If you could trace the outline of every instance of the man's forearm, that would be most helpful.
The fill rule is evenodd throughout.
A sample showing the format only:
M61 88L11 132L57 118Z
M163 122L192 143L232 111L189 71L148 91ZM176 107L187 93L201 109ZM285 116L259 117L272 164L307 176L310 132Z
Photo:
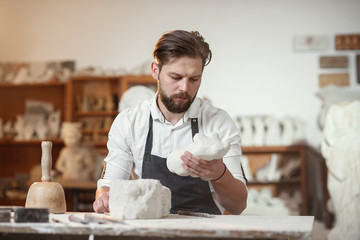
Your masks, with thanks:
M211 182L214 188L216 195L217 199L224 208L232 214L240 214L246 208L247 196L247 192L245 184L239 180L233 177L233 176L227 169L226 172L222 178L217 181L213 181Z

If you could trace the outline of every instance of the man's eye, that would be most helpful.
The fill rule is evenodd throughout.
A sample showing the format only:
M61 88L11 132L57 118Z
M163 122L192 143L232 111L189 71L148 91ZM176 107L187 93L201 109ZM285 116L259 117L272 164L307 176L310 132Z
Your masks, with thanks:
M195 82L199 80L198 78L190 78L190 82L191 81Z
M175 76L171 76L172 79L177 80L181 80L181 77Z

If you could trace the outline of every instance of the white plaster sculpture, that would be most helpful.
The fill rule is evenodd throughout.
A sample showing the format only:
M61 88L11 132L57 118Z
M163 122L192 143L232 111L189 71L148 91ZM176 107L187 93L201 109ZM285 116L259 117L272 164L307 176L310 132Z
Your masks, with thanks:
M269 161L264 167L260 168L256 171L256 179L260 181L276 181L280 179L281 175L281 173L278 168L278 155L276 154L272 154Z
M253 144L255 146L263 146L265 141L265 126L264 121L262 117L254 117L253 120L254 129Z
M16 75L16 76L13 81L14 84L19 84L28 82L29 78L29 72L27 68L23 67L21 68L20 69Z
M282 129L281 138L281 145L288 146L293 144L294 142L294 128L293 119L289 117L286 117L281 120Z
M300 169L300 166L301 162L299 158L295 158L297 159L291 159L285 162L287 163L279 170L282 178L288 179L289 178Z
M322 104L322 108L319 115L319 125L321 129L323 129L326 115L331 105L342 102L349 101L353 101L357 100L360 101L360 87L355 87L353 86L349 87L330 85L327 86L322 88L321 88L319 92L317 94L318 97L323 100Z
M47 67L47 63L45 62L46 61L42 62L38 61L40 62L31 62L29 65L29 69L30 77L32 82L36 82L37 79L44 75Z
M169 215L171 206L171 191L162 185L159 180L151 179L140 179L136 180L115 180L110 183L109 204L109 208L111 216L123 219L155 219L165 217Z
M266 129L265 140L265 145L270 146L276 146L281 145L281 130L279 122L275 117L269 116L264 119Z
M155 93L151 88L144 86L138 85L140 86L134 86L125 91L121 97L121 99L119 103L119 112L120 112L127 108L135 106L141 103L146 100L151 98L154 97Z
M248 191L247 205L246 209L242 213L242 215L258 215L279 216L284 216L289 215L290 212L283 200L277 197L272 197L270 189L265 187L259 191L250 187Z
M124 68L119 68L115 70L115 75L118 76L127 75L128 73L126 69Z
M58 110L54 112L50 112L47 123L48 124L49 132L49 138L58 138L60 133L61 116L61 112L62 111Z
M55 71L52 69L48 69L50 68L46 69L45 74L37 79L36 78L36 82L45 83L45 82L49 82L55 75Z
M356 239L360 239L360 147L360 101L349 102L333 105L330 107L326 117L323 132L323 139L321 147L322 154L326 160L326 164L328 169L328 189L334 206L335 216L335 225L328 235L328 240L336 240L340 239L345 240Z
M242 129L240 130L242 142L242 146L252 146L253 144L253 138L254 134L253 131L252 118L250 117L240 117L241 121Z
M94 164L93 159L88 149L80 144L81 134L80 128L82 124L78 123L64 122L62 126L61 133L61 137L64 141L65 147L61 150L58 158L56 164L56 170L63 174L59 178L60 180L81 181L87 181L91 180L93 175L94 169Z
M32 140L34 136L35 130L35 124L33 123L26 123L24 129L24 133L23 138L24 136L24 140Z
M45 140L47 138L49 131L48 127L45 121L45 119L42 119L42 121L37 121L39 122L35 123L35 131L37 139L41 140Z
M63 68L61 71L56 74L56 78L59 79L60 82L65 82L71 77L72 73L72 71L68 68Z
M19 115L16 116L16 122L15 120L14 126L15 140L21 140L25 139L24 132L25 126L25 122L23 116Z
M186 150L191 153L195 156L208 161L222 158L228 151L230 147L229 143L221 141L217 133L212 132L207 136L201 133L197 133L194 137L193 143L187 146L182 149L176 149L170 153L167 159L167 166L170 171L177 174L181 176L187 176L198 177L197 175L191 174L186 170L182 166L183 161L181 159L181 154L182 156Z
M113 69L105 69L102 74L105 76L115 76L116 75L116 71Z
M294 144L302 144L306 143L306 133L305 129L306 125L305 121L297 117L296 116L293 120L294 126L294 141L293 139Z
M241 165L243 168L244 173L246 178L249 182L253 180L253 178L251 170L249 163L249 159L244 155L241 155L240 157L241 161Z

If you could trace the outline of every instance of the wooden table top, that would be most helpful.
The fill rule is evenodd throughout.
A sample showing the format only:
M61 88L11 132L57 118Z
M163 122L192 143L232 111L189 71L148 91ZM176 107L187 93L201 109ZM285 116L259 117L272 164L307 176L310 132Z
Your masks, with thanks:
M158 237L176 239L176 238L201 239L229 239L233 238L240 239L311 239L312 231L314 220L314 216L254 216L222 215L211 218L177 215L173 214L161 219L135 220L124 220L124 224L118 223L108 223L104 224L94 223L83 224L69 221L69 215L72 214L80 218L84 218L85 213L67 213L63 214L50 214L50 223L0 223L0 233L7 234L31 234L64 235L69 234L73 235L116 236L120 236L124 239L136 236L138 238ZM102 214L91 213L99 217L105 216Z

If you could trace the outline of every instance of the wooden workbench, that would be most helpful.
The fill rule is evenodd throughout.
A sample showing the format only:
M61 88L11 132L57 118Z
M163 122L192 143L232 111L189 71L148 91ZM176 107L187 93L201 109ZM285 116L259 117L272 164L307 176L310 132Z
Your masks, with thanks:
M178 215L171 215L162 219L136 220L124 220L125 224L115 223L109 223L103 224L93 223L85 224L68 221L69 214L50 214L50 223L0 223L0 239L18 239L23 236L26 239L149 239L241 239L311 239L314 217L310 216L244 216L224 215L211 218L198 217ZM84 218L84 213L72 213L81 218Z

